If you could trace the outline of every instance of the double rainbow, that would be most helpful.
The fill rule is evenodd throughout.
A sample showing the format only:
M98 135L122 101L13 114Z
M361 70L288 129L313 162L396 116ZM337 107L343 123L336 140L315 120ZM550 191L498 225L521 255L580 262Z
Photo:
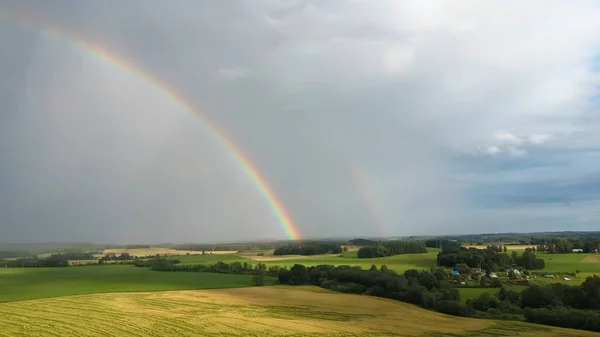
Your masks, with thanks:
M20 13L8 12L0 12L0 18L4 17L13 22L22 24L50 35L64 40L69 43L80 48L90 55L110 64L123 71L128 72L142 79L148 83L156 90L161 92L184 109L199 118L202 123L210 132L225 148L231 155L235 162L251 180L267 201L274 214L278 219L283 230L291 240L300 240L300 235L290 216L276 194L256 168L237 148L233 142L226 138L216 125L210 122L200 110L196 109L173 87L129 60L111 50L68 31L59 27L47 25L41 27L39 18L30 18Z

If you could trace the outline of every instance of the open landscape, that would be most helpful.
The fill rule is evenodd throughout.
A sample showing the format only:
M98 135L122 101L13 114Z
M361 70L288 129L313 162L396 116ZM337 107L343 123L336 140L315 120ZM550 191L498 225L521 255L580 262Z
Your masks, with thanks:
M276 0L146 1L0 0L0 337L380 337L403 336L428 337L600 337L600 0L570 1Z
M585 253L536 253L545 262L542 269L531 271L531 276L513 277L502 268L494 272L498 285L493 285L492 278L483 274L451 274L452 268L441 267L439 258L450 252L501 254L515 258L529 254L535 245L513 245L516 249L493 244L461 247L456 241L440 238L433 245L443 243L444 248L427 248L419 253L398 253L388 256L364 258L365 253L374 247L418 247L431 241L364 241L365 246L341 245L309 241L302 243L267 243L260 247L206 251L202 245L193 250L160 247L95 249L82 247L59 254L54 246L48 253L38 252L36 259L53 261L62 256L71 259L65 267L51 267L23 268L28 259L9 257L4 258L5 268L0 268L0 311L4 318L0 322L0 330L6 335L40 336L69 334L91 336L101 336L112 330L115 336L260 336L264 335L303 336L593 336L594 332L537 325L526 322L522 310L512 306L512 314L500 314L493 303L489 312L479 312L482 299L504 298L503 292L521 293L532 287L556 284L578 287L589 277L600 274L600 256L597 252ZM320 280L321 286L292 286L296 281L284 281L284 274L296 270L298 265L308 269L329 266L343 270L361 270L372 275L399 275L403 279L417 276L420 284L426 275L432 275L439 286L455 288L463 306L457 309L439 308L444 302L440 297L437 310L426 302L392 299L366 291L363 295L349 294L339 286L327 286ZM4 255L18 255L19 251L0 251ZM321 254L319 249L340 251ZM87 319L80 321L84 311ZM312 284L309 280L298 284ZM91 253L94 258L85 260Z

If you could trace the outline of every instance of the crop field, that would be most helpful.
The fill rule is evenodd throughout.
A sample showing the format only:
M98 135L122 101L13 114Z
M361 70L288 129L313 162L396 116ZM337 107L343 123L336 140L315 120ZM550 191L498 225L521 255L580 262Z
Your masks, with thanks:
M535 245L507 245L507 250L510 250L525 251L526 248L535 248ZM467 248L486 249L488 245L468 245Z
M234 262L246 262L254 264L263 263L269 266L275 265L291 267L295 264L302 264L306 266L312 266L325 264L336 265L345 265L360 266L365 269L370 268L373 264L379 267L385 264L390 269L399 272L403 272L410 269L428 269L436 266L436 258L439 250L433 249L429 249L429 253L417 254L406 254L380 258L366 259L361 259L357 258L356 252L345 252L340 255L342 256L332 255L302 256L282 256L282 259L270 260L272 259L257 260L252 256L246 254L243 257L236 254L228 255L210 255L178 256L183 264L209 264L221 261L229 263Z
M252 285L252 275L217 274L207 273L178 273L158 272L127 265L106 265L104 266L89 266L58 268L16 268L0 269L0 302L4 302L33 299L95 293L182 290L228 288L248 287ZM270 277L266 279L266 284L276 284L276 279Z
M540 258L545 259L546 267L543 271L556 272L575 272L576 270L587 273L596 273L600 274L600 262L593 262L600 260L600 255L594 254L537 254Z
M594 333L549 327L517 322L502 322L452 317L425 310L408 304L372 297L334 293L311 287L276 286L269 287L219 290L96 294L17 302L0 304L0 330L3 335L14 336L194 336L440 336L599 336Z
M181 255L201 255L203 251L198 251L178 250L167 248L160 248L146 248L124 249L121 248L117 249L106 249L103 251L103 255L108 254L114 254L119 255L123 253L128 253L133 256L147 256L159 254L162 256L166 255L170 256ZM232 254L237 253L235 251L210 251L211 255Z

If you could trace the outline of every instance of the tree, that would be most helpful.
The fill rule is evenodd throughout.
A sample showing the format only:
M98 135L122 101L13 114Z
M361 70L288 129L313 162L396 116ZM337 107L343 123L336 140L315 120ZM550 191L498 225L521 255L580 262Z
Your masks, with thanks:
M254 285L259 286L263 286L264 284L266 272L267 269L265 264L259 263L256 268L252 279Z
M517 260L519 257L519 253L518 255L517 251L513 250L511 253L511 257L513 261Z
M370 270L371 271L377 271L378 270L376 266L377 265L372 264L374 265L371 265Z
M437 302L436 309L439 312L451 315L469 317L472 313L472 309L468 306L458 301L446 300Z
M507 245L504 245L503 250L504 254L505 253L509 250L508 249Z
M522 291L521 297L522 295L522 308L541 308L549 306L562 306L562 302L548 289L544 287L536 286L532 286Z
M310 279L309 276L307 268L303 265L299 264L295 264L290 270L291 276L289 282L289 284L295 285L299 285L308 284Z
M475 309L481 311L486 311L491 308L497 308L499 304L499 301L497 297L493 296L486 292L487 293L483 293L478 297L473 300L472 299L471 306Z

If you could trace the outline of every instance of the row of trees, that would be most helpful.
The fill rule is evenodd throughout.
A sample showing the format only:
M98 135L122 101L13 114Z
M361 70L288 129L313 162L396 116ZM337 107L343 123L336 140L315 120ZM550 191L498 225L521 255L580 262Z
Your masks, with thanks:
M119 255L117 255L114 253L109 253L103 256L99 259L99 264L106 263L104 262L111 261L127 261L139 258L135 256L133 256L126 252L124 252ZM148 256L146 257L138 257L140 258L151 258L154 256Z
M5 260L3 264L7 268L29 268L52 267L69 267L69 261L65 258L59 254L56 255L53 255L47 258L38 259L37 257L19 259L11 260Z
M307 255L330 254L339 254L343 251L341 245L334 243L322 243L314 242L316 243L297 244L279 247L274 250L274 255Z
M452 307L461 308L465 305L460 303L460 295L458 291L448 280L448 273L442 270L428 271L409 270L402 274L387 269L385 265L378 269L374 266L367 270L354 266L344 266L322 265L312 267L296 264L290 269L283 269L279 271L278 279L281 284L298 285L311 284L335 291L376 296L393 299L419 305L426 308L433 309Z
M446 249L439 253L437 257L437 265L451 268L461 264L465 264L469 267L474 268L481 268L489 272L496 271L509 267L518 266L531 270L537 270L545 268L545 260L537 258L533 252L527 251L520 255L515 251L510 254L500 252L496 249L480 249L460 247L457 249Z
M218 262L212 265L180 265L180 260L161 257L157 257L147 260L138 260L133 264L137 267L148 267L152 270L158 271L185 272L205 272L233 274L253 275L253 284L257 286L264 286L266 276L278 276L281 269L279 266L272 266L268 267L264 264L260 263L255 266L246 262L243 263L237 262L230 263Z
M427 249L422 241L402 241L398 240L396 241L392 241L384 242L375 246L371 246L365 247L360 248L357 253L358 258L372 258L390 256L402 254L425 253L427 252Z
M457 241L445 239L429 239L424 241L425 246L429 248L433 248L448 249L457 248L461 246Z
M49 259L68 260L95 260L95 256L91 253L85 252L65 252L67 253L53 254L48 257Z
M22 250L2 250L4 251L0 251L0 259L9 259L20 258L31 257L33 254L31 252Z
M347 242L351 245L358 246L374 246L378 244L380 242L378 241L367 239L359 238L357 239L350 240Z
M541 252L552 253L572 253L574 249L581 249L585 253L590 253L597 252L600 248L600 240L596 239L586 238L588 239L580 238L570 239L562 238L558 238L544 244L541 244L536 247L537 251Z

